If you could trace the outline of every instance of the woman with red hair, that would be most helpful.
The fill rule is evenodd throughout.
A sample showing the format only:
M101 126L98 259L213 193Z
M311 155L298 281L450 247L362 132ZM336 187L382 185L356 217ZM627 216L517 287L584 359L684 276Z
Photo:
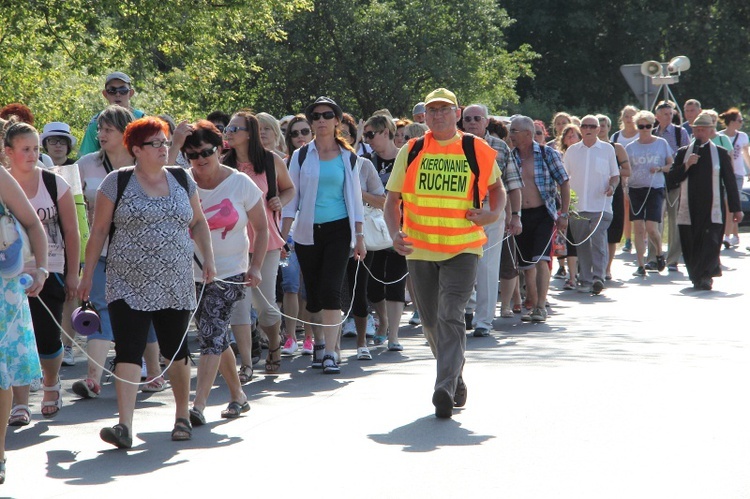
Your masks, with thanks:
M99 434L103 440L120 448L130 448L132 444L132 421L141 369L141 360L145 347L149 326L153 322L162 355L169 361L168 371L176 406L176 418L171 440L188 440L193 436L189 418L190 367L187 362L188 352L185 336L196 301L192 265L194 240L202 256L204 282L210 283L216 274L208 225L201 209L195 183L181 168L165 169L171 142L167 140L168 124L159 118L147 117L129 123L122 138L135 163L134 167L122 168L109 174L100 185L95 204L94 222L86 252L86 264L79 290L79 298L89 300L94 268L106 239L110 236L107 266L106 296L115 342L115 368L119 421L114 427L103 428Z

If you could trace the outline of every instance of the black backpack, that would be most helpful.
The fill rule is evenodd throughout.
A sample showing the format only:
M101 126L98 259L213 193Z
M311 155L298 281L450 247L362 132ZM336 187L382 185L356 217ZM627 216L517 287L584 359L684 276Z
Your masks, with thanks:
M471 170L474 175L473 202L475 208L479 209L481 206L479 196L479 169L474 144L475 135L464 133L462 137L462 148ZM424 137L419 137L414 143L412 147L409 151L406 168L408 168L415 160L421 151L424 145Z

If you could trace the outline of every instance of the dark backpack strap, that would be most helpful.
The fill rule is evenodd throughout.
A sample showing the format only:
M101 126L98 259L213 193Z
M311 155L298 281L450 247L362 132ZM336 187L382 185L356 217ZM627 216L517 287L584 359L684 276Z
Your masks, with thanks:
M368 153L361 156L362 157L370 160L373 164L377 172L380 170L379 163L380 165L380 160L379 156L375 153L375 151L370 152L372 153Z
M479 196L479 178L480 172L476 156L475 147L475 136L467 133L462 136L462 148L471 170L474 176L473 195L473 200L474 206L477 210L481 207Z
M49 194L52 199L55 209L57 213L58 225L62 234L63 225L62 224L62 219L59 212L58 199L58 195L56 175L48 170L41 170L42 178L45 186Z
M264 167L268 188L266 196L267 201L277 196L277 189L275 165L274 153L267 151L264 160Z
M59 211L58 198L58 193L56 176L53 172L43 169L41 172L44 185L49 194L52 199L57 215L57 220L60 231L60 235L64 240L63 225L62 218ZM64 274L67 274L67 259L65 257Z
M681 146L682 142L682 131L683 129L681 125L674 125L675 127L675 135L676 143L678 150Z
M303 164L305 160L309 149L308 144L306 144L300 148L298 154L298 163L301 170Z
M103 152L103 157L102 162L103 166L105 169L106 173L110 173L114 170L106 152Z
M133 168L122 170L118 170L116 174L117 176L117 191L112 214L112 220L109 232L109 241L112 242L112 239L115 232L114 215L125 190L134 172Z
M185 191L189 196L189 187L186 170L180 167L167 167L166 170L171 173ZM119 191L119 184L118 186L118 193Z
M57 183L55 174L47 170L41 170L42 178L45 186L48 192L51 197L53 202L57 211L58 205L58 196ZM58 221L60 219L58 211Z
M349 157L351 169L353 170L356 166L356 165L358 158L357 154L355 153L350 152L350 157Z
M423 148L424 144L424 137L419 137L414 143L412 147L409 152L407 159L406 170L412 164L419 154Z
M613 144L614 143L618 142L619 137L621 132L619 130L613 135L612 140Z

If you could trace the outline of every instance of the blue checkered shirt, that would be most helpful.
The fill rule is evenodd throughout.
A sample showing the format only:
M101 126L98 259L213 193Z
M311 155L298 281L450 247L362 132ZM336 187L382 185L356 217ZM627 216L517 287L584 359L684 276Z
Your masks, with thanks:
M502 173L502 180L507 192L522 188L523 184L519 168L514 156L511 153L510 149L504 141L487 133L484 139L491 147L497 151L496 161Z
M549 213L553 220L557 220L557 210L555 202L558 186L569 180L569 177L564 167L561 156L559 152L549 147L545 146L545 154L546 162L543 158L541 149L539 143L533 142L534 160L534 181ZM518 149L514 148L512 152L515 159L519 167L522 163Z

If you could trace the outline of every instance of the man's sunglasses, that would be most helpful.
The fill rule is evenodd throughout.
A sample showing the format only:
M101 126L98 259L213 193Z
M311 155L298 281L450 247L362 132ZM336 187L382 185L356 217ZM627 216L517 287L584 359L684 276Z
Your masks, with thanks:
M123 86L119 87L110 87L106 88L106 92L110 95L114 95L118 94L122 95L126 95L130 92L130 88L126 86Z

